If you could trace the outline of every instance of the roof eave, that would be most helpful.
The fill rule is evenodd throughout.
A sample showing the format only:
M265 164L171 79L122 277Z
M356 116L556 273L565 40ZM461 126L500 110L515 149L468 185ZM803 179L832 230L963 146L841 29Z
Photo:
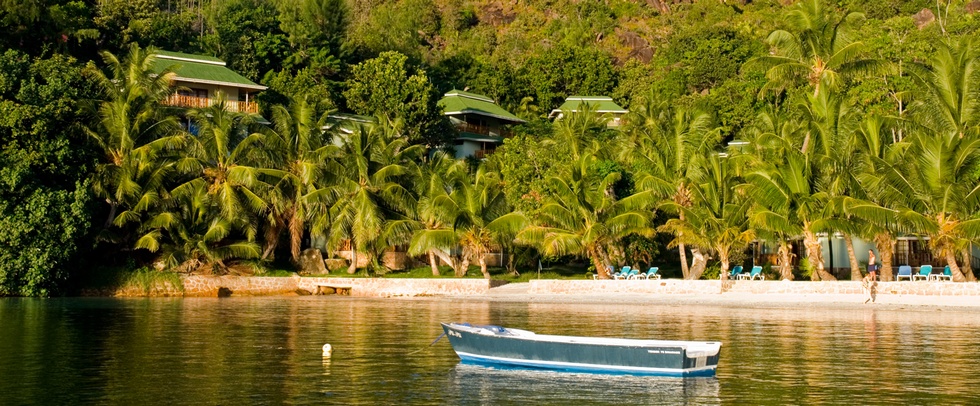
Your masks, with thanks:
M177 81L181 81L193 83L208 84L222 86L226 86L249 89L262 91L267 89L267 87L255 84L244 84L231 82L217 81L202 79L190 78L178 76L173 80Z
M509 117L486 112L484 111L464 109L460 111L444 112L444 115L473 114L491 117L515 123L526 123L526 121L515 116L513 117Z

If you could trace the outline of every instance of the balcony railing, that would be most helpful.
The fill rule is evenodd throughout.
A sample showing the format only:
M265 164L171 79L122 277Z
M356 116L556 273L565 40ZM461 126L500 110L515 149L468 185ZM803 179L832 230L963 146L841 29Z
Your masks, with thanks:
M494 153L496 151L493 149L483 149L475 151L474 156L475 158L480 159L484 159L488 157Z
M492 127L466 123L460 123L456 125L457 130L461 132L466 132L476 134L500 137L509 138L514 134L509 129L498 127Z
M166 98L163 102L164 105L189 108L204 108L209 107L218 101L214 99L175 94ZM225 102L228 110L233 112L254 113L258 113L258 108L257 104L253 102L235 101L229 100Z

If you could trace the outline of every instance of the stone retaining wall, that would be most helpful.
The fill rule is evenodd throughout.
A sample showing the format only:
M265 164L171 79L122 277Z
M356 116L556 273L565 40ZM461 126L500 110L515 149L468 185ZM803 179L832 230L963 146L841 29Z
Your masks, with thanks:
M758 294L865 294L860 281L813 282L807 281L727 281L723 283L717 280L576 280L531 280L529 294L581 294L612 293L635 294L687 294L691 295L716 294L728 292ZM919 281L913 282L878 282L877 295L960 296L980 296L980 283L924 282Z
M529 294L578 294L601 293L658 294L718 294L721 290L721 281L663 280L530 280Z
M480 279L448 279L356 278L300 278L297 288L316 293L318 285L350 286L350 296L371 297L420 296L469 295L487 294L490 288L507 284L503 281Z
M115 296L173 296L196 297L241 296L278 295L304 293L318 293L318 285L348 288L351 296L370 297L461 295L487 294L490 288L502 285L507 282L481 279L401 279L367 278L277 277L211 276L191 275L182 278L184 290L180 291L177 287L168 285L155 287L148 293L140 289L127 289L114 292Z

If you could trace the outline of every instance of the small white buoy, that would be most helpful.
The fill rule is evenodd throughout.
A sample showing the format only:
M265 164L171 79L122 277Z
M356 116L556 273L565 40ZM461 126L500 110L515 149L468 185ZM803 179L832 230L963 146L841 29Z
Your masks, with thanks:
M332 353L332 346L328 343L329 344L324 344L322 348L323 353L323 357L330 357Z

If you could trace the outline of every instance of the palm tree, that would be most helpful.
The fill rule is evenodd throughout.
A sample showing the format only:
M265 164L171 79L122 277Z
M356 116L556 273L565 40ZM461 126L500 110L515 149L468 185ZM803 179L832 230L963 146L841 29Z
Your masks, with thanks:
M958 265L956 256L964 251L971 241L976 241L980 235L980 186L977 182L977 174L980 169L980 136L967 133L961 138L955 131L935 136L919 133L907 137L899 147L906 149L903 154L905 158L894 162L879 161L879 174L877 178L883 189L894 191L889 195L895 200L894 209L863 210L864 214L882 224L894 216L929 237L929 246L936 255L944 259L950 267L955 281L971 281L976 279L968 269L965 273Z
M789 149L781 159L773 158L755 163L754 170L746 175L746 182L742 187L755 204L751 210L749 217L754 227L776 235L802 235L812 270L811 276L813 280L835 280L835 278L824 270L821 245L816 234L828 229L825 210L828 202L827 194L817 190L817 176L810 161L811 158L793 149ZM782 279L793 279L784 257L781 275ZM788 256L787 252L780 253Z
M457 170L449 172L451 182L433 190L420 205L424 217L438 219L435 221L444 227L422 230L413 237L411 252L419 253L423 251L436 252L439 257L454 267L457 277L464 276L467 270L469 262L474 259L479 263L483 276L489 280L490 275L487 269L486 254L501 247L502 231L519 228L525 219L519 213L509 213L499 176L487 170L482 163L471 177L466 171ZM453 259L450 253L459 246L459 256ZM453 166L466 168L464 162Z
M609 247L627 235L634 234L652 235L651 213L647 208L652 192L640 192L617 200L615 194L610 192L621 175L614 171L600 180L589 175L589 168L596 158L590 151L573 162L573 166L566 175L550 177L549 181L554 192L549 196L536 214L533 223L518 233L516 237L518 243L536 245L541 253L552 256L571 255L584 255L590 259L598 275L603 278L610 278L607 267L610 262Z
M840 17L826 8L822 0L804 0L792 8L785 17L790 30L774 30L765 41L771 46L770 54L755 58L750 62L766 67L769 81L763 88L763 92L774 90L780 91L801 82L813 87L813 96L819 96L822 86L837 90L848 76L863 73L877 74L886 70L887 64L877 60L859 58L864 48L863 42L855 40L854 33L864 18L864 14L852 12Z
M380 124L369 128L361 127L349 134L340 135L339 144L329 170L335 178L323 191L330 225L329 239L334 246L345 240L351 243L352 257L348 273L356 273L358 252L367 252L374 265L379 251L397 242L406 242L417 200L409 185L416 180L414 176L418 173L415 162L425 152L422 145L410 145L407 138L400 133L400 122L391 122L379 117Z
M894 144L892 136L888 132L889 127L894 128L893 120L869 113L864 118L854 133L855 145L854 149L857 153L857 168L852 172L857 180L855 191L842 199L843 209L850 219L857 219L858 235L872 239L879 251L882 263L882 271L879 275L883 281L889 281L893 279L892 268L893 249L897 232L912 230L899 218L896 204L904 199L899 192L883 182L879 174L903 160L906 143Z
M436 151L432 157L418 166L419 172L418 178L423 180L415 192L419 198L418 207L416 211L417 231L413 236L409 248L409 255L427 255L433 275L439 276L437 257L441 259L458 273L463 259L458 255L453 255L454 242L452 238L446 231L451 226L442 219L440 211L436 209L435 202L451 191L451 186L461 175L467 172L467 164L463 161L458 161L443 151Z
M669 220L661 229L675 234L678 240L682 238L689 244L700 248L709 253L717 255L721 263L721 278L727 280L730 260L733 254L743 251L755 237L754 232L748 227L747 212L752 202L735 191L739 180L732 169L733 163L723 154L712 153L697 162L703 169L690 185L691 204L687 206L679 206L674 209L685 215ZM699 279L703 268L692 271L691 279Z
M167 200L140 229L142 234L134 247L152 252L160 252L160 258L169 268L179 272L192 272L205 270L209 273L222 273L227 266L224 261L234 258L241 259L259 258L260 247L250 240L246 241L228 238L234 237L238 228L234 220L225 217L217 206L216 196L210 192L210 183L203 178L198 177L175 188Z
M707 112L674 106L665 101L657 101L652 94L638 105L629 120L627 148L623 148L624 160L632 163L638 173L637 187L645 191L651 191L662 201L665 208L673 208L683 222L684 211L679 208L690 206L690 179L698 176L699 166L690 164L693 159L713 149L720 140L719 132L714 125L714 118ZM678 248L684 277L688 278L690 274L686 253L686 238L682 235L676 235L676 244ZM678 233L683 233L683 229L676 229ZM697 259L701 253L694 253Z
M847 249L852 280L860 280L862 275L855 251L852 236L861 231L862 226L860 218L849 216L843 202L848 198L856 198L862 190L859 185L858 177L867 167L862 165L865 161L861 160L858 136L860 114L853 104L837 91L827 90L816 96L808 95L805 103L800 104L807 132L803 144L812 143L813 148L806 151L812 156L813 169L817 174L817 189L826 194L828 201L826 221L829 233L841 232ZM833 240L828 235L828 244L833 244Z
M318 203L317 199L321 180L324 176L324 163L333 146L327 143L326 126L327 112L318 113L318 106L305 95L291 100L288 106L275 105L272 110L274 130L263 137L270 164L266 172L277 177L276 183L267 200L269 207L267 214L268 226L263 257L268 256L275 248L283 228L288 228L290 239L290 251L293 262L298 264L301 245L306 227L306 220L312 216L310 212Z
M229 111L223 93L211 107L192 110L187 114L198 128L197 136L191 138L187 157L177 163L177 168L191 168L195 176L203 178L208 184L208 193L213 196L222 216L246 231L251 242L257 232L257 224L256 217L267 208L266 201L259 195L269 186L258 180L262 175L270 172L258 166L248 165L250 152L266 139L262 133L248 133L252 120L248 115Z
M97 165L93 179L93 188L97 195L107 200L110 210L105 226L113 224L119 226L139 220L140 214L160 200L162 184L172 169L162 158L168 153L178 148L182 141L176 119L160 106L161 102L173 92L169 85L175 76L171 67L158 72L153 69L154 49L141 49L134 43L124 61L104 51L101 55L111 71L111 77L96 68L88 71L106 99L97 105L98 121L96 127L84 129L103 151L105 160Z
M926 128L928 132L936 134L953 133L960 137L980 133L980 100L977 96L980 91L980 52L970 36L964 36L961 40L939 43L936 52L928 63L914 63L910 65L908 71L918 85L917 99L909 108L916 122Z

